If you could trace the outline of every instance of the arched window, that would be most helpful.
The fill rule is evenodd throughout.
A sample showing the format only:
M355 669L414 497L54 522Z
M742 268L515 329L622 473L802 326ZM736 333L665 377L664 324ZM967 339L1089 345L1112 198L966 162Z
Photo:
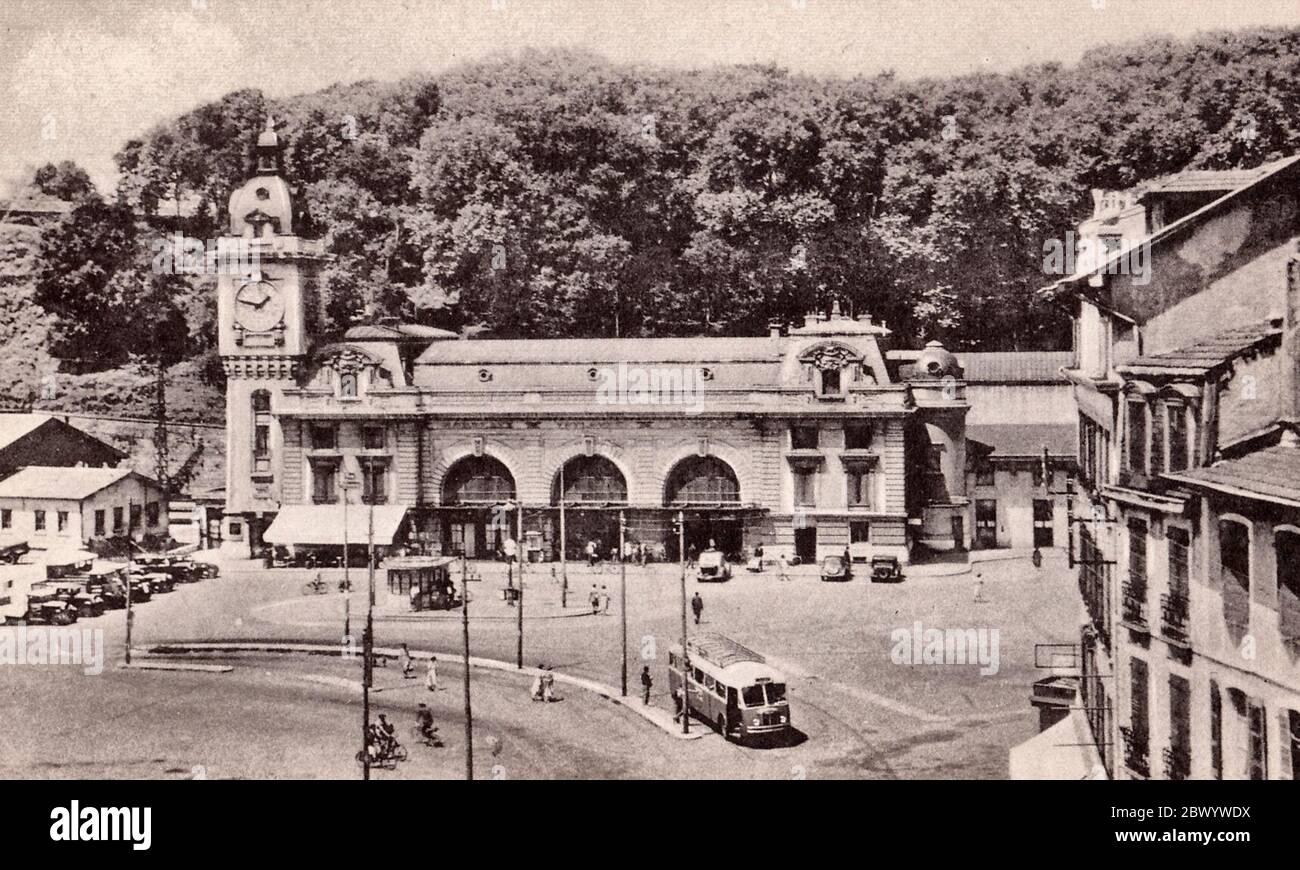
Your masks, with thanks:
M740 499L739 485L735 474L728 464L713 456L693 456L679 462L670 473L667 480L665 500L667 505L680 505L730 503L738 503Z
M1218 524L1220 573L1225 621L1232 627L1244 630L1249 626L1251 574L1250 532L1248 525L1242 520L1221 518Z
M583 456L572 459L565 463L562 474L558 475L553 488L552 498L557 504L561 492L560 485L563 480L563 498L566 503L620 504L627 502L627 485L623 474L611 460L600 456Z
M512 474L500 461L488 456L471 456L458 461L448 471L443 482L443 503L449 505L491 505L503 503L515 499L515 485Z
M356 372L349 371L345 372L341 372L339 376L340 390L340 398L356 398L358 395L358 376Z

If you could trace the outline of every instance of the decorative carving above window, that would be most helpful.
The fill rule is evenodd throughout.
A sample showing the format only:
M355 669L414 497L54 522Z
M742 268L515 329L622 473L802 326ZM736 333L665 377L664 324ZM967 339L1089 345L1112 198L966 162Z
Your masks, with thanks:
M800 361L811 364L814 368L823 371L838 371L852 365L858 364L863 362L862 354L847 345L839 344L821 344L804 352L800 357Z

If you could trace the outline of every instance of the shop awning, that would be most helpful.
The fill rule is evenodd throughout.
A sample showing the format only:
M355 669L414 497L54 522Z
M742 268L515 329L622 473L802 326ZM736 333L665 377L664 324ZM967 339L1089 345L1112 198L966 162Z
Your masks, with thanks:
M344 541L344 505L293 505L283 506L262 536L267 543L288 545L342 545ZM349 545L366 545L370 514L373 509L374 544L392 545L408 509L402 505L349 505L346 512L347 526L346 538Z
M1065 718L1028 740L1011 748L1009 763L1011 780L1039 780L1044 779L1067 780L1107 779L1107 775L1091 738L1088 725L1080 708L1073 708Z

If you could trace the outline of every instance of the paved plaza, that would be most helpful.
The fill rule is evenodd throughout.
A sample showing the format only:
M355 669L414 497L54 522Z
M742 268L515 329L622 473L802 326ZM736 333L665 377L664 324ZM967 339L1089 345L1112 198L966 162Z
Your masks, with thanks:
M686 742L591 691L561 684L562 703L546 705L528 701L529 676L473 667L477 777L632 777L729 775L760 778L819 777L1004 777L1009 748L1037 732L1036 716L1028 703L1030 684L1044 673L1034 667L1034 644L1071 641L1077 606L1062 554L1050 554L1041 570L1022 557L979 563L985 603L974 603L975 573L910 577L902 584L823 583L812 568L798 569L790 582L739 570L729 584L687 583L688 595L699 591L706 604L698 631L720 631L760 651L787 674L797 739L788 747L748 748L727 744L700 722L701 738ZM354 776L360 717L359 666L343 657L254 653L207 656L203 661L230 664L229 674L117 669L123 647L124 615L119 611L77 625L104 629L108 652L104 674L89 677L74 667L13 666L0 669L0 694L24 703L4 705L0 766L6 776ZM312 572L246 563L226 563L220 578L182 587L136 608L134 647L141 651L172 640L309 641L342 647L345 615L358 639L364 611L365 570L353 570L354 593L303 594ZM376 670L375 710L388 711L406 737L417 701L430 698L448 745L438 750L416 747L413 760L381 776L462 777L464 760L460 613L412 614L386 592L382 570L377 576L376 644L438 654L441 690L429 697L421 678L404 680L395 664ZM525 574L524 664L547 664L562 674L620 688L619 575L570 564L568 608L560 607L560 582L546 565ZM638 693L640 665L649 664L655 680L652 703L668 710L666 652L680 635L680 578L675 564L627 569L629 692ZM979 664L895 664L891 632L923 628L997 630L997 673L981 676ZM517 639L517 611L502 600L504 566L478 563L470 590L472 655L513 663ZM592 614L586 600L593 584L612 596L609 613ZM323 572L332 589L342 571Z

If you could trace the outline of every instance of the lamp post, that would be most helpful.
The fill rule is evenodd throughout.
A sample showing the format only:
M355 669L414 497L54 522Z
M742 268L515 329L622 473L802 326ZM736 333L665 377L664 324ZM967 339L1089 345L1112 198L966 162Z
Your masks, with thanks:
M517 540L516 552L519 563L518 577L519 583L517 603L517 638L516 661L518 670L523 668L523 634L524 624L523 620L524 602L524 549L523 510L522 499L516 503L517 515Z
M687 648L687 608L686 585L685 528L684 511L678 510L678 521L679 547L681 602L681 638L682 660L682 734L689 734L689 654Z
M461 559L462 621L463 645L463 662L464 672L463 681L465 724L465 774L467 780L473 780L473 736L470 677L470 656L467 581L467 562L462 548Z
M626 584L626 564L625 549L626 519L624 511L619 511L619 547L618 554L620 566L620 611L621 633L621 693L623 697L627 697L628 673L627 644L627 607Z
M371 621L372 613L368 611L366 624L363 634L363 663L362 686L363 690L362 745L362 760L363 780L369 781L370 777L369 723L369 691L371 683ZM343 498L343 521L345 596L348 585L348 555L347 514L348 492L359 484L355 474L345 473L340 484Z
M564 469L562 463L559 474L559 505L560 547L561 577L561 609L567 608L567 541L564 480Z

